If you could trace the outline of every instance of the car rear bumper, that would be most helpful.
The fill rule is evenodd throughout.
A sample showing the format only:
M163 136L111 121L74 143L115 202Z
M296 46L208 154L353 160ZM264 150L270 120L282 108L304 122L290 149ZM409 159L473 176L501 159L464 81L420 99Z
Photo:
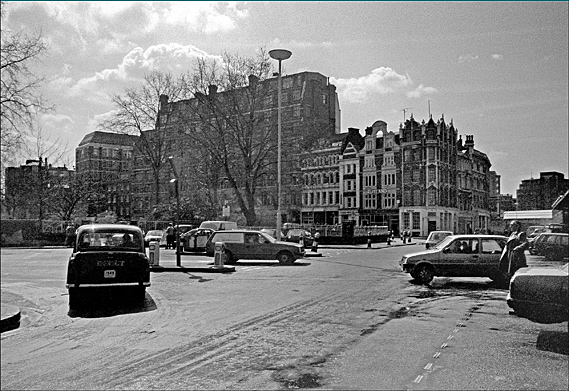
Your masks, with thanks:
M134 282L130 283L111 283L89 284L66 284L66 289L79 287L84 288L88 288L109 287L127 287L142 286L147 287L151 286L151 282L145 282L141 283L137 282Z
M537 323L557 323L567 321L569 318L569 306L558 303L551 303L527 300L517 300L508 295L506 300L509 307L513 309L515 314L520 317L524 318Z

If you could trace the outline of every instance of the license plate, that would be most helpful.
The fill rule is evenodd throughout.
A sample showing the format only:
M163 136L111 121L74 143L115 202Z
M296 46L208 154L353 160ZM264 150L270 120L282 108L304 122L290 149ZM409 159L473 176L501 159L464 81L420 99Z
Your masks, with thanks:
M115 278L116 276L116 271L114 270L105 270L104 273L104 278Z

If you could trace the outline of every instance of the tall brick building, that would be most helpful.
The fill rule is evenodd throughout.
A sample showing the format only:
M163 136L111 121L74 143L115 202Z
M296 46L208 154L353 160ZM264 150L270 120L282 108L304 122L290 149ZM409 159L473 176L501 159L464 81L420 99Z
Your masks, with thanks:
M166 128L170 145L166 147L179 169L181 197L191 197L192 193L198 191L192 170L202 170L215 168L210 166L205 168L202 164L206 157L193 140L191 132L202 131L206 120L217 121L221 118L204 118L200 113L200 106L214 98L221 102L230 99L247 99L248 88L264 88L265 92L250 113L254 118L255 126L270 135L271 150L267 157L266 171L256 189L255 196L257 200L256 208L259 225L274 224L277 199L277 156L276 152L277 138L277 113L278 107L277 78L270 78L262 81L250 76L248 86L232 92L218 91L216 86L210 86L208 94L177 102L170 102L166 96L161 97L158 128ZM315 72L304 72L282 77L282 177L283 181L282 198L283 222L300 220L300 215L302 192L301 163L300 154L304 151L311 149L320 138L331 137L340 133L340 108L335 86L330 83L327 77ZM235 219L241 217L229 183L221 170L209 173L212 178L218 177L217 183L210 181L208 185L219 190L216 195L215 213L221 215L222 206L228 205ZM148 195L137 192L135 215L152 208L151 199ZM164 190L164 196L172 202L173 193L168 192L168 182L174 176L167 166L162 175L164 182L161 186ZM145 178L144 170L137 165L137 178ZM133 186L140 189L140 179L134 179ZM230 126L231 116L222 119ZM135 154L134 158L137 162L141 158ZM179 118L178 122L170 118Z
M133 151L137 137L123 134L96 131L86 135L76 149L76 169L79 180L90 185L91 197L87 202L87 214L92 216L105 211L114 212L120 219L131 219L131 182Z
M527 179L522 181L517 191L518 210L546 210L551 209L553 204L559 196L564 194L569 188L569 179L565 179L563 173L553 171L549 172L541 172L539 179Z

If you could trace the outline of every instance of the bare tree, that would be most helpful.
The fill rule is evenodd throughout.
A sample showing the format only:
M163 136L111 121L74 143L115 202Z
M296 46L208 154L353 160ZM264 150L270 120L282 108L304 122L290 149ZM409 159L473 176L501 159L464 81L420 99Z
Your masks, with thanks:
M220 168L220 173L227 181L233 190L237 203L249 225L255 225L257 219L255 207L256 203L255 194L260 179L264 176L273 161L276 144L276 132L270 120L270 112L263 110L263 102L269 91L268 85L261 82L269 77L272 68L270 58L264 49L260 49L256 56L249 58L224 53L222 64L199 59L195 70L188 77L190 89L196 98L193 104L177 107L184 134L191 138L198 148L209 156L213 165Z
M166 131L171 120L171 112L161 111L159 117L159 108L164 102L164 96L175 100L186 99L188 95L184 76L174 78L171 74L157 71L153 71L144 77L145 84L138 88L127 89L122 96L114 96L112 100L118 109L114 116L100 125L100 128L118 133L140 136L136 146L140 152L149 163L154 181L154 204L158 205L161 201L161 174L167 164L171 145L170 134Z
M56 218L67 221L71 220L73 216L77 214L84 200L86 200L91 193L91 187L72 172L67 175L57 175L57 173L50 175L49 180L49 187L46 192L45 203L46 209L50 214Z
M38 89L44 81L44 77L37 76L32 70L32 65L40 61L48 48L41 33L34 35L29 35L22 31L17 32L1 29L1 59L0 63L1 75L0 101L1 105L0 116L1 134L1 149L3 163L10 161L23 145L23 138L36 114L51 109L45 102ZM0 3L2 18L5 13L5 2Z

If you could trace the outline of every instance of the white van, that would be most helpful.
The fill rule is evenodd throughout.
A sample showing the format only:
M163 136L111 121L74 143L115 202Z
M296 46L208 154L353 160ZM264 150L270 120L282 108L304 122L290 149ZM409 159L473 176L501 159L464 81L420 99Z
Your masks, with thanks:
M201 223L199 227L200 229L205 228L211 229L215 231L222 230L233 230L238 229L237 224L236 222L228 221L205 221Z

